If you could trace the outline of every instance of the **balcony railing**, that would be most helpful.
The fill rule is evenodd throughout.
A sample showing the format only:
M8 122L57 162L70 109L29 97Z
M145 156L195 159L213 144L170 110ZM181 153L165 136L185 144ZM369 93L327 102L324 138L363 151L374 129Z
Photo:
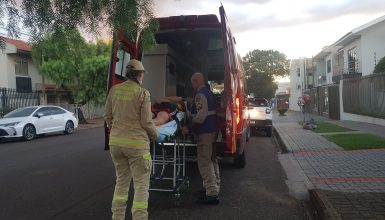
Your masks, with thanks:
M332 77L332 81L335 82L339 82L341 80L346 79L357 78L362 76L362 73L343 73L345 74L336 75Z

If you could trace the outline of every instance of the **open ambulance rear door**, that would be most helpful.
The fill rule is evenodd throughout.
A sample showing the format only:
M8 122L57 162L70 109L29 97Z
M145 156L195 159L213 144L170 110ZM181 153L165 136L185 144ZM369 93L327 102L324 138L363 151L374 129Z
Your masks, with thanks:
M223 5L219 9L221 20L222 32L223 36L224 56L225 85L225 92L227 104L226 111L226 145L225 154L234 155L237 147L236 142L237 120L240 121L237 118L237 111L239 113L239 109L237 110L236 101L236 96L238 84L236 78L236 68L235 70L236 62L236 56L234 52L234 41L230 30L227 25L227 19Z

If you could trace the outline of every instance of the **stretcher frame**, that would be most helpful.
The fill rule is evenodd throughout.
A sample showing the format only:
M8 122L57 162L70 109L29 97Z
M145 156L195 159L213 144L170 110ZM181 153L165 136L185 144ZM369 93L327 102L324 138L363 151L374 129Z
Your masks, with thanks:
M187 192L190 186L190 181L186 173L186 148L196 146L196 144L187 141L185 136L173 135L174 136L166 138L170 141L165 141L160 143L152 142L152 147L151 151L152 157L152 165L150 191L170 192L173 193L174 205L179 207L182 193ZM155 188L152 186L156 182L163 183L167 186L164 187L159 187ZM171 170L171 175L166 173L167 169ZM159 150L160 147L161 155L157 154L157 149ZM167 154L167 150L171 150L171 154Z

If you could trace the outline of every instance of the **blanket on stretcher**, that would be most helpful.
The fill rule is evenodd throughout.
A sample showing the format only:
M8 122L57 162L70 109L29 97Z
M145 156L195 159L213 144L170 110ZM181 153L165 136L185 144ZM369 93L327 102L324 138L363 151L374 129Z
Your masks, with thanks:
M157 128L157 129L160 134L155 140L157 142L163 142L166 137L174 135L177 130L178 126L177 127L177 122L174 120L172 120L158 127Z

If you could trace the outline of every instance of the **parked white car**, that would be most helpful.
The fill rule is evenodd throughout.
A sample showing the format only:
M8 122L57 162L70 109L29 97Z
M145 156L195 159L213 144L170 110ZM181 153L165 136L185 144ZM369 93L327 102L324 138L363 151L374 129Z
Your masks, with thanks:
M262 98L250 98L249 101L248 112L249 110L250 127L251 131L258 130L265 130L266 132L266 136L271 137L272 133L272 112L271 108L270 108L267 100Z
M62 131L66 134L72 134L74 130L78 125L78 121L74 115L74 113L68 111L60 107L56 106L35 106L29 107L20 108L10 112L0 119L0 138L9 138L22 137L27 140L32 140L37 135L54 132L58 132Z

